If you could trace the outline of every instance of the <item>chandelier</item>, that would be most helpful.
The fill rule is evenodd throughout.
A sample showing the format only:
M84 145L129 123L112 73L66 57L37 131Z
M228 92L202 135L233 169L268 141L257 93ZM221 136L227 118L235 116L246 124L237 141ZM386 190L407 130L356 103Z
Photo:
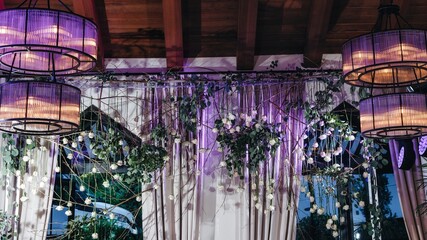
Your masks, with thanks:
M48 0L48 8L35 8L36 1L29 1L27 8L22 8L26 0L21 5L16 8L4 10L0 11L0 70L27 75L66 75L84 72L95 68L97 57L97 28L94 22L81 16L74 14L67 6L63 5L68 11L50 9L50 4Z
M367 34L356 37L345 42L342 48L343 73L345 82L353 85L365 87L381 87L386 88L408 86L426 82L427 76L427 53L426 30L412 29L408 23L399 15L399 6L391 4L383 4L378 8L379 15L372 32Z
M421 136L427 134L427 95L419 93L396 93L392 94L388 94L380 95L364 99L360 101L360 111L361 131L364 136L374 138L409 138Z
M78 88L62 83L57 82L35 81L10 81L0 85L0 130L5 132L26 134L31 135L57 135L69 133L77 130L79 125L80 117L80 100L81 92Z

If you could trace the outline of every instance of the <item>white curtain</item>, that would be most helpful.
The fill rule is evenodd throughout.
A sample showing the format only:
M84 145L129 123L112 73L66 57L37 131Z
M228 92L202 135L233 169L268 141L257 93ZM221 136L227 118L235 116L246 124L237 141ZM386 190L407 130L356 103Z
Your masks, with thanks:
M141 108L142 118L161 119L166 126L173 126L181 137L181 142L166 145L171 157L165 168L143 194L143 225L144 239L183 239L206 240L233 239L237 240L268 239L294 239L296 235L296 216L301 168L299 154L302 147L302 136L304 127L301 109L292 109L288 111L284 108L291 102L296 103L303 98L304 83L275 83L269 84L244 86L238 91L231 93L223 91L216 92L209 107L198 113L199 126L196 135L177 129L182 129L177 119L179 108L165 106L163 102L173 96L191 95L193 90L187 87L159 88L148 89L142 93L142 99L146 104ZM275 180L275 191L273 201L274 211L271 210L264 192L260 192L261 206L255 209L253 195L248 176L244 181L243 189L239 189L239 178L228 178L228 172L219 166L219 162L224 158L224 153L217 151L217 146L215 142L216 134L212 132L214 120L230 112L238 116L242 113L251 114L254 110L258 116L267 116L267 122L279 124L284 133L284 138L275 158L271 159L260 166L260 178L268 182L270 178ZM196 144L192 143L196 138Z
M54 184L55 170L58 154L58 144L54 144L55 140L36 139L31 138L38 143L36 148L28 152L29 160L23 164L23 154L19 159L22 165L20 174L3 174L1 177L2 184L0 190L0 210L10 216L18 216L17 220L12 222L10 230L13 234L13 239L27 240L46 239L46 229L48 228ZM5 146L5 141L0 141L1 147ZM3 158L0 159L1 166L4 166ZM24 141L19 144L26 144Z

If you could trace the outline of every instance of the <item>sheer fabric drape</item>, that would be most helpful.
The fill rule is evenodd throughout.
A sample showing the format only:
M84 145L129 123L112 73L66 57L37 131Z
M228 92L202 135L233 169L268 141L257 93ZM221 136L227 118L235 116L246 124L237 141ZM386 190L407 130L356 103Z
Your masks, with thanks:
M143 194L143 225L144 239L219 239L234 239L238 240L259 239L294 239L296 235L296 215L301 169L300 155L303 142L301 137L304 127L301 109L296 108L286 109L289 103L298 103L303 97L304 83L275 83L269 84L244 86L240 91L231 92L219 91L212 97L210 106L199 112L197 117L200 123L196 134L183 131L177 119L179 113L177 106L168 107L163 103L172 97L192 94L193 89L188 87L148 88L142 93L143 104L140 115L144 119L160 119L167 126L174 126L180 139L167 146L171 158L162 172L157 174L156 179ZM214 120L231 112L238 117L241 113L267 117L267 122L279 123L284 133L283 141L277 152L276 157L260 165L260 177L265 180L274 179L276 189L273 200L274 208L272 212L264 197L261 208L255 208L252 190L249 184L249 176L246 177L243 190L238 188L240 179L229 178L226 170L218 165L225 155L217 149L216 134L212 132Z
M398 142L395 140L390 140L389 143L390 153L392 160L394 175L397 187L401 207L408 235L411 240L422 240L427 239L427 216L421 216L416 213L417 206L426 201L426 196L424 188L419 188L422 178L421 159L418 153L418 140L414 138L413 144L416 157L414 166L409 170L400 170L397 165L397 160L399 155Z
M55 167L56 167L58 155L58 144L53 143L52 140L40 140L37 148L31 151L30 158L25 167L25 171L21 171L21 175L15 174L2 175L1 178L2 183L0 189L0 210L8 215L20 216L10 227L10 232L13 232L13 239L27 240L46 239L48 224L50 216L52 199L54 188ZM1 147L5 146L5 141L0 142ZM0 161L5 161L1 157ZM21 155L20 161L23 160Z

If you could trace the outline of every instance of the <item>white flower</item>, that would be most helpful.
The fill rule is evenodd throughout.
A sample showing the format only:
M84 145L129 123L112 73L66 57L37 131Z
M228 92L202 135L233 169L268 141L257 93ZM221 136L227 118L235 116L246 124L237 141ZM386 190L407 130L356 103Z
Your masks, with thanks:
M72 214L71 210L67 210L65 213L66 216L71 216Z
M116 174L114 174L113 177L113 179L118 180L120 177L120 175Z
M310 207L310 211L309 209L310 213L314 213L315 211L315 209L311 208Z
M64 145L68 144L68 139L67 138L63 138L62 141L62 142Z
M324 121L320 121L319 124L319 126L324 126Z
M73 141L72 144L72 148L77 148L77 143Z
M23 155L23 160L24 162L28 162L30 159L30 157L26 155L24 157Z
M340 202L336 202L335 204L336 208L340 208L341 207Z
M338 237L339 235L340 234L336 231L332 231L334 232L332 234L334 238Z
M363 162L362 165L362 167L366 168L365 169L369 168L369 163L367 162Z
M361 208L365 207L365 202L364 201L360 201L359 204L359 205Z
M217 128L213 128L212 131L214 133L218 133L218 129Z
M351 141L355 140L355 136L354 135L350 135L348 138L349 141Z
M314 202L314 200L315 200L313 196L310 196L309 198L310 202Z
M332 225L333 224L333 220L332 219L328 219L327 222L327 224Z
M307 160L308 165L309 164L313 164L314 163L314 159L311 157L310 156Z
M67 159L71 160L72 158L73 160L73 153L68 153L67 155Z
M274 145L276 144L276 140L274 138L269 140L269 145L273 146Z
M234 114L230 113L228 113L228 118L231 120L235 120L236 116Z
M197 139L193 139L191 142L195 145L199 142L198 141Z
M110 169L112 170L116 170L118 167L118 165L113 163L113 164L110 165Z
M97 215L97 214L94 210L91 214L91 217L95 218Z
M167 155L166 154L163 158L164 161L169 161L170 159L171 158Z
M24 202L28 200L28 197L24 196L23 195L20 199L21 202Z
M252 117L250 116L246 116L246 119L245 120L247 123L252 121Z
M61 211L65 208L61 205L58 205L55 209L58 211Z
M218 190L221 191L225 188L224 187L222 184L218 184L217 187Z
M119 140L118 144L121 146L123 146L124 143L123 140Z
M315 144L314 142L312 147L315 148L319 147L319 145L316 141Z
M169 199L172 200L176 199L175 198L173 195L169 195Z
M21 175L21 171L20 170L16 170L15 172L15 176L20 176Z
M38 176L38 172L36 171L34 171L32 175L35 177Z
M115 214L114 213L110 213L109 216L109 217L111 220L115 219Z
M262 121L266 122L267 120L267 116L265 115L262 116Z
M320 157L324 158L326 155L326 154L323 150L320 154Z
M306 195L306 197L310 197L311 196L311 192L307 192Z
M302 193L306 192L306 188L303 186L301 186L301 192L304 192Z
M236 130L234 128L230 128L229 131L232 135Z
M106 182L105 180L102 184L105 188L109 188L110 186L110 184L108 180Z
M79 190L82 192L84 192L86 189L84 185L80 185Z
M337 230L337 225L336 224L332 224L331 229L333 230Z
M317 213L318 215L322 215L324 212L325 211L324 208L319 208L318 210L317 208Z
M323 140L327 138L326 134L323 134L318 137L320 138L318 139Z
M303 139L307 139L308 137L308 135L304 134L302 136Z
M92 235L92 239L98 239L98 233L92 233L91 237Z
M255 126L256 129L258 129L262 126L258 123L256 123Z
M312 208L315 210L319 209L318 208L317 204L313 204Z
M39 184L39 188L44 188L45 186L45 182L40 182Z
M345 221L345 217L340 217L340 223L344 223Z
M349 205L344 205L342 209L346 211L349 210Z
M261 205L258 201L255 205L255 208L258 209L262 206Z
M79 135L78 137L78 141L81 142L83 142L84 139L83 136Z
M97 171L97 170L94 166L92 169L92 173L96 173Z
M67 207L72 207L72 205L73 205L71 201L68 201L67 203Z
M369 175L368 172L363 172L363 178L368 178Z
M334 221L337 221L338 219L337 215L334 214L334 216L333 214L331 219Z
M174 138L174 143L180 143L181 142L181 138L176 138L178 137Z
M85 204L88 205L92 203L92 201L88 196L84 201Z
M26 144L29 145L33 143L32 139L27 138L26 140Z
M326 229L329 229L327 230L331 229L331 225L332 224L328 223L325 225Z
M275 206L271 205L270 204L269 209L270 211L274 211L275 210Z
M58 166L55 167L55 172L58 173L61 171L61 168Z
M154 184L153 187L153 188L157 190L159 187L159 185L158 184Z
M270 194L267 195L267 199L271 200L272 199L274 198L274 195L270 193Z
M137 202L141 202L142 200L141 196L137 196L136 199Z
M223 152L223 149L220 147L218 147L217 150L217 152Z
M94 139L94 133L93 132L89 132L88 137L92 139L93 137Z
M219 165L222 167L224 167L228 164L224 161L221 161Z
M329 153L328 155L325 156L324 159L325 162L330 162L331 161L331 157Z

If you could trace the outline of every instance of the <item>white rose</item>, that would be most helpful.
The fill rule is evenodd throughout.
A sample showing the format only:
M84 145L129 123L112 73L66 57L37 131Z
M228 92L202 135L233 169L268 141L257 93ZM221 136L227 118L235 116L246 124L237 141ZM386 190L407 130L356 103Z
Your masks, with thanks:
M110 169L112 170L116 170L118 167L118 165L113 163L113 164L110 165Z
M61 211L65 208L61 205L58 205L55 209L58 211Z
M363 172L363 178L368 178L369 175L368 172Z
M313 164L314 163L314 159L311 157L310 156L307 160L308 165L309 164Z
M62 141L62 142L64 145L68 144L68 139L67 138L63 138Z
M104 181L102 184L105 188L109 188L110 186L110 185L109 181Z
M333 231L332 235L333 235L334 238L338 237L339 235L337 231Z
M337 221L338 219L337 215L332 215L332 219L333 221Z
M56 168L55 166L55 172L58 173L62 170L61 169L58 165Z
M217 128L213 128L212 131L214 133L218 133L218 129Z
M348 138L350 142L351 141L355 140L355 136L354 135L350 135Z
M318 139L323 140L327 138L326 134L323 134L318 137L320 138Z
M318 210L317 208L317 213L318 215L322 215L324 212L324 208L319 208Z
M66 216L71 216L72 214L71 210L67 210L65 213Z
M88 137L92 139L93 137L94 139L94 133L93 132L89 132Z
M115 214L114 213L110 213L109 216L109 218L113 220L114 218L115 220Z
M92 235L92 239L98 239L98 233L92 233L91 237Z
M80 185L79 190L82 192L84 192L86 189L84 185Z
M342 209L346 211L349 210L349 205L344 205Z
M365 202L364 201L360 201L359 204L359 205L361 208L365 207Z
M78 141L81 142L83 142L84 139L83 136L79 135L78 137Z
M33 143L32 139L28 139L30 138L26 139L26 144L29 145Z
M76 142L72 142L72 148L77 148L77 143Z
M314 200L315 200L313 196L310 196L309 198L310 202L314 202Z
M85 204L88 205L92 203L92 201L88 196L84 201Z

